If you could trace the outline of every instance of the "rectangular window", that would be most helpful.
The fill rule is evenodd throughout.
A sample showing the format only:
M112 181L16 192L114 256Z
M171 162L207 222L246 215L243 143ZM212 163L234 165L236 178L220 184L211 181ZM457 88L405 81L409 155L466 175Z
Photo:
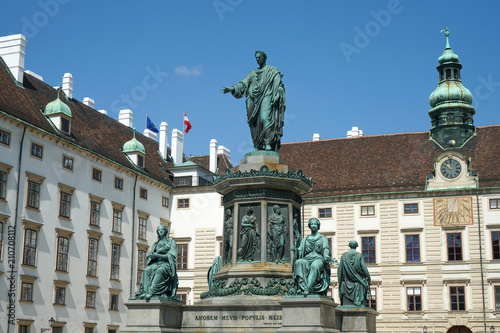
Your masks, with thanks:
M410 311L422 311L421 304L422 304L421 293L421 288L419 287L408 287L407 289L406 287L407 295L407 310Z
M138 163L137 165L140 167L144 167L144 157L141 155L137 155L137 159Z
M98 169L94 168L93 167L92 174L92 179L97 181L101 182L102 178L102 171Z
M185 305L187 305L187 295L183 293L178 293L177 295L180 301Z
M34 208L39 209L40 197L40 184L36 182L29 180L28 183L28 191L27 206Z
M450 300L451 310L454 311L465 311L465 287L461 286L454 286L449 288L450 292Z
M189 208L189 199L178 199L178 203L177 207L180 208Z
M377 311L376 292L376 288L370 288L370 291L368 299L366 301L366 307L374 310Z
M61 271L67 272L68 270L68 258L69 246L69 242L68 238L62 237L58 237L57 257L56 270Z
M85 329L85 333L94 333L94 328L92 327L86 327Z
M88 254L87 275L90 276L96 277L97 275L97 271L98 249L98 240L94 238L89 238Z
M87 290L86 301L86 307L89 308L95 308L96 293L95 291L91 291Z
M42 158L43 156L43 147L34 143L32 143L31 155L35 157Z
M448 260L451 261L459 261L463 260L462 257L462 248L461 233L447 233L447 238Z
M70 121L68 119L61 117L61 131L62 131L69 134L70 130Z
M0 130L0 143L7 145L11 144L10 143L10 133L6 132L7 131Z
M500 286L496 286L494 287L495 299L495 311L500 311Z
M33 300L33 283L29 282L22 282L21 287L21 301L27 301L32 302Z
M69 170L73 170L73 162L74 162L73 158L67 157L68 156L63 156L63 168L65 168Z
M493 259L500 259L500 231L492 231L491 233L492 249Z
M29 330L29 326L27 325L19 325L19 328L18 333L27 333L31 332Z
M99 202L91 201L90 223L90 225L99 226L100 222L100 204Z
M115 294L111 294L110 297L109 310L118 310L118 307L119 295Z
M370 236L368 237L363 237L361 238L362 242L362 253L365 260L365 263L376 263L375 256L375 238L374 236Z
M122 211L118 209L113 209L113 231L116 232L121 233L122 215Z
M115 178L115 182L114 182L116 190L117 189L123 190L123 179L116 177Z
M111 270L111 274L110 279L115 280L119 280L119 274L120 254L121 247L119 244L113 243L112 246Z
M139 217L139 223L138 234L138 238L141 239L146 240L147 223L147 219L143 217Z
M177 244L177 269L180 270L186 270L187 268L188 247L188 244Z
M332 209L330 208L319 208L318 210L318 214L319 218L331 218L332 216Z
M55 289L55 295L54 304L61 305L65 305L65 294L66 288L61 286L56 286Z
M404 214L417 214L418 212L418 204L416 203L407 203L409 204L404 204Z
M144 199L147 199L147 195L148 193L147 189L141 188L140 189L140 197Z
M52 329L52 333L63 333L63 327L53 327Z
M371 216L375 215L375 206L373 205L369 205L371 206L361 206L361 216Z
M419 239L419 235L405 235L406 258L406 262L420 262L420 258Z
M142 250L139 250L138 253L138 259L137 278L137 283L140 283L142 278L142 275L146 265L146 251Z
M23 264L26 265L31 266L35 266L36 253L37 239L37 231L36 231L32 229L26 229L25 232L25 236L23 254Z
M489 201L489 205L490 209L500 209L500 199L490 199Z
M60 216L69 218L70 216L71 198L71 194L61 191L60 194L60 210L59 214Z
M0 199L5 199L6 197L6 193L7 185L6 187L7 177L7 173L3 172L0 171Z
M162 206L168 208L169 206L169 199L166 197L162 197Z
M0 222L0 261L2 257L3 241L3 228L4 230L3 225L4 227L3 222Z

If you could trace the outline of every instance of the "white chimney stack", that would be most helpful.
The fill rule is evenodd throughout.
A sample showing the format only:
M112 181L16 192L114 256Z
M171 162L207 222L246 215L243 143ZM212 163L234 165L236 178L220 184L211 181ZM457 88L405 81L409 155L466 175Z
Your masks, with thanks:
M209 165L209 169L210 171L215 173L217 168L217 152L218 144L216 139L212 139L210 142L210 146Z
M154 132L147 128L145 130L144 128L143 135L156 141L158 141L158 134Z
M221 145L218 148L217 154L221 154L226 156L226 157L229 161L231 158L231 154L230 150L226 147Z
M183 161L183 144L184 136L183 132L175 128L172 132L172 142L171 153L175 164L181 164Z
M24 65L25 53L26 41L26 37L21 34L15 35L0 37L0 57L2 57L11 72L13 76L19 83L23 84Z
M83 104L84 104L90 107L95 109L95 102L92 98L88 97L85 97L83 100Z
M42 76L33 72L29 70L25 70L25 73L30 75L34 77L43 82L44 80Z
M119 111L118 121L128 127L133 128L133 111L129 109L124 109Z
M73 77L71 73L65 73L63 77L62 85L62 89L63 91L69 99L73 98Z
M107 111L103 109L102 110L98 110L98 112L103 113L101 114L107 115Z
M358 129L359 128L355 126L351 128L353 129L347 132L347 138L355 137L359 137L364 136L363 131Z
M313 136L312 140L314 141L318 141L321 140L320 135L319 133L314 133Z
M167 159L168 149L168 126L167 122L161 122L159 132L159 150L161 155L165 160Z

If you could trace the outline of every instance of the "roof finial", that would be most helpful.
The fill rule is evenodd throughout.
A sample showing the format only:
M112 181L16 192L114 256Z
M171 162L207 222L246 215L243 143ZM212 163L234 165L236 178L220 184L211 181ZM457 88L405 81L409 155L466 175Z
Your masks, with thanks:
M449 40L449 36L450 34L449 29L448 27L444 27L446 28L440 31L440 32L445 34L446 38L446 49L450 49Z

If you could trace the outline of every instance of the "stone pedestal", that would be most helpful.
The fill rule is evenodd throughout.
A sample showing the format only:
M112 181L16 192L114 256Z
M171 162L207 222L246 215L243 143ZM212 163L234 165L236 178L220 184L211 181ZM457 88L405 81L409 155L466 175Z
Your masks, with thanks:
M127 326L120 332L133 333L180 333L182 320L183 304L179 302L164 300L152 300L148 301L142 300L130 300L125 304L127 308Z
M280 304L281 297L275 296L253 296L240 295L236 296L218 297L207 299L197 302L193 305L184 307L182 323L182 333L189 333L202 332L225 333L250 332L268 333L275 332L282 325L282 312Z
M342 307L336 307L336 319L338 323L341 332L358 333L376 333L376 311L366 308L362 308Z
M283 314L283 320L282 327L275 332L279 333L294 333L319 332L338 333L336 322L335 309L337 305L332 299L318 296L293 296L289 297L284 297L281 302Z

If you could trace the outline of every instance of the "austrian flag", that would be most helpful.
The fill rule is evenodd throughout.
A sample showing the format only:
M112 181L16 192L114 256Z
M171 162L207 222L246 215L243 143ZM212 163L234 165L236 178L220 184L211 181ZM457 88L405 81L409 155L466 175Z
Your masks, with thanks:
M185 112L184 115L184 125L186 126L185 131L185 133L188 133L191 128L192 127L190 122Z

